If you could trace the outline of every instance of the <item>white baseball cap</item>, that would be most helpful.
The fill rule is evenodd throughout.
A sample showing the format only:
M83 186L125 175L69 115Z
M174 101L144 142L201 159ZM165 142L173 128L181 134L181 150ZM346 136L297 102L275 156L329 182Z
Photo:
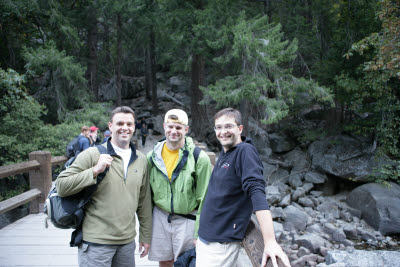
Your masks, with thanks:
M165 114L164 121L165 123L169 122L182 124L187 126L188 124L188 118L187 113L180 109L171 109ZM171 115L176 117L176 119L170 117Z

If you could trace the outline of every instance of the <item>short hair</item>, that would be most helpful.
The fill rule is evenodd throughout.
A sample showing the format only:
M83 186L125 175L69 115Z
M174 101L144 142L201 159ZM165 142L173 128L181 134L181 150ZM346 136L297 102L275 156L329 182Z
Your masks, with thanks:
M81 133L83 133L90 130L88 126L82 126L81 129Z
M242 123L242 116L240 112L240 111L237 110L232 108L226 108L221 110L214 115L214 123L219 118L223 116L227 116L234 119L237 125L241 125Z
M132 115L135 121L135 114L134 112L130 107L126 106L121 106L116 108L112 111L111 115L110 120L111 123L115 114L120 113L132 114Z

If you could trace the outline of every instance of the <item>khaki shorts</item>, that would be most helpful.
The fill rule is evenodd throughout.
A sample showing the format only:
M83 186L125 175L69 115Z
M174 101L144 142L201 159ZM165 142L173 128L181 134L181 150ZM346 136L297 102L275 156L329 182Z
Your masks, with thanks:
M84 243L79 246L78 251L78 261L80 267L135 267L135 240L125 245L93 245Z
M168 223L168 213L155 206L153 210L153 217L152 238L149 252L148 259L152 261L161 261L176 260L180 254L194 247L193 243L194 237L194 230L195 220L187 219L178 215L172 216L171 223ZM189 214L195 215L198 211L195 211Z
M196 245L196 267L227 267L236 266L237 261L239 254L241 245L240 242L228 242L224 243L214 242L210 242L206 244L198 238Z

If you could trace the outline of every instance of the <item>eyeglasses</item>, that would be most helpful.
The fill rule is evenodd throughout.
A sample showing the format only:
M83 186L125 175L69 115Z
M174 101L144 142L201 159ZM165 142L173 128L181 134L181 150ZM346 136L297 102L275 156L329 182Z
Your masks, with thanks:
M238 126L239 125L228 124L226 125L218 125L214 127L214 130L217 131L222 131L224 129L228 131L233 129L233 128Z

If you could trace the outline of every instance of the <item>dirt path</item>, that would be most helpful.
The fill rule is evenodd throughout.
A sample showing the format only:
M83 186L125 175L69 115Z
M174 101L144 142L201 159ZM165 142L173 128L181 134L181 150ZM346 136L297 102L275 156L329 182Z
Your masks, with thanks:
M137 149L146 155L147 155L148 152L152 150L154 146L157 141L163 138L163 136L161 135L153 135L151 134L147 136L146 142L144 147L142 146L142 142L141 137L139 137L137 147Z

